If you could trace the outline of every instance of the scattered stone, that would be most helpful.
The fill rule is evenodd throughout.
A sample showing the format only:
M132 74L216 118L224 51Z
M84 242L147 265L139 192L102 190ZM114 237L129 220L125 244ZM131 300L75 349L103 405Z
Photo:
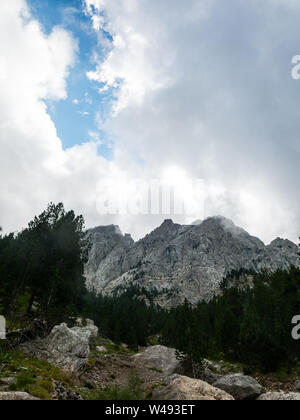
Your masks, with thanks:
M296 401L300 401L300 393L293 393L275 392L270 392L263 394L256 399L259 401L285 401L292 400Z
M221 364L219 364L215 362L213 362L207 359L203 359L202 364L202 368L206 371L210 371L218 374L222 374L224 370Z
M105 353L107 352L107 348L104 346L97 346L96 349L97 352L101 353Z
M300 391L300 380L296 385L296 390L299 391Z
M0 392L0 401L7 401L26 400L37 400L39 399L32 396L25 392Z
M156 389L153 393L153 400L168 400L172 401L177 400L209 400L213 401L220 400L226 400L230 401L235 399L231 395L200 380L188 378L188 377L177 375L175 374L168 378L167 379L168 385L164 387L160 387Z
M183 373L182 360L178 359L176 350L174 349L159 345L149 347L141 353L139 353L133 356L133 360L138 364L142 365L150 369L155 369L160 372L168 376L177 373Z
M259 396L262 391L262 387L256 380L251 377L240 374L236 374L232 375L227 375L221 378L214 383L213 386L223 390L227 392L231 395L237 400L253 399Z
M55 390L54 391L52 397L53 395L53 399L58 400L83 400L83 398L73 390L68 388L65 388L63 384L61 383L62 382L54 381Z

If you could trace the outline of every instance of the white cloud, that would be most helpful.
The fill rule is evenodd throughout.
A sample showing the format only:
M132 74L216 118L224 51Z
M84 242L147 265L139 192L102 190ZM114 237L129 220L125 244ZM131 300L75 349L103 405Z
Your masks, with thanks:
M204 178L207 188L206 214L223 214L267 241L278 235L296 239L300 229L299 212L299 117L299 98L297 84L291 77L291 58L299 53L298 32L300 13L299 2L278 0L230 0L222 2L213 0L189 0L189 7L183 0L86 0L87 12L91 14L93 27L106 54L89 73L89 78L99 82L99 91L113 90L115 97L111 116L104 123L101 117L101 137L94 131L89 131L90 142L64 151L44 101L46 99L65 100L68 74L76 56L77 46L71 34L60 28L54 28L50 36L44 33L39 23L31 17L24 0L13 0L0 2L0 48L5 78L0 79L0 223L6 231L20 229L35 214L42 210L49 201L61 201L86 217L88 226L110 223L120 224L122 230L141 236L160 223L163 217L100 217L96 210L98 183L118 175L126 185L134 178L150 179L163 177L167 168L178 168L178 180L183 183L195 178ZM98 145L105 130L105 144L114 144L114 155L111 162L98 155ZM89 95L79 101L91 106ZM104 37L102 28L111 35L113 42ZM177 218L177 222L188 222L183 218Z
M115 141L115 162L135 173L138 169L137 162L143 162L142 170L149 177L163 172L164 168L173 165L180 167L192 178L204 178L207 185L207 215L220 213L233 219L267 241L278 235L296 238L300 231L298 170L299 164L299 98L297 86L291 77L291 57L299 53L298 32L300 13L299 2L292 0L256 0L249 2L238 0L220 1L190 0L188 5L181 0L86 0L87 9L93 18L102 17L95 30L99 31L99 43L103 40L102 29L110 33L113 40L105 59L99 58L95 69L87 73L90 79L99 82L100 89L113 89L115 93L111 118L101 128L106 130Z
M168 71L173 62L173 56L172 51L166 51L163 47L163 40L167 36L167 28L153 26L151 29L153 36L149 37L149 33L144 33L145 28L140 28L131 21L131 19L140 8L135 0L131 0L127 2L117 1L109 2L105 0L87 0L87 9L91 14L94 19L100 16L101 11L106 11L106 19L102 18L101 23L95 28L99 31L103 29L110 31L113 38L111 49L104 62L100 62L95 71L88 72L88 78L93 81L97 81L104 85L104 89L110 88L114 89L118 98L113 110L116 114L121 110L127 107L131 102L141 104L146 94L156 91L171 84L172 80ZM120 12L121 19L117 20ZM118 21L117 27L113 26Z
M98 181L109 169L109 164L102 158L97 155L97 145L93 142L64 151L57 135L56 128L48 113L44 100L49 98L59 100L67 98L66 83L70 67L73 65L77 49L77 44L72 35L61 28L55 27L50 35L46 35L38 22L31 17L25 1L21 0L0 3L0 50L7 70L5 79L0 80L0 208L0 224L6 232L21 229L34 215L43 210L49 201L63 201L68 206L84 213L90 219L92 224L98 222L95 212L94 187Z

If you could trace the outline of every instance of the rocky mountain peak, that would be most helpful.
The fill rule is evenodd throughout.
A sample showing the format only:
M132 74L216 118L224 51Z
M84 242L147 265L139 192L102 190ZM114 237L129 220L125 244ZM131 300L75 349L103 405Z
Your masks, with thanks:
M281 249L290 249L297 250L298 248L296 244L286 239L278 238L276 239L270 243L269 247Z
M90 231L93 239L93 245L88 263L86 267L86 275L88 288L107 294L127 288L132 285L152 291L157 295L156 303L164 307L170 307L181 303L186 299L193 303L203 300L209 300L216 294L220 293L220 286L223 280L229 273L242 269L254 271L285 269L291 266L300 266L300 262L297 245L287 240L277 239L267 246L259 239L252 236L243 229L235 225L232 221L220 216L209 218L200 223L189 225L179 225L170 220L166 220L156 229L138 242L134 242L131 237L127 235L123 236L119 228L115 226L100 227Z

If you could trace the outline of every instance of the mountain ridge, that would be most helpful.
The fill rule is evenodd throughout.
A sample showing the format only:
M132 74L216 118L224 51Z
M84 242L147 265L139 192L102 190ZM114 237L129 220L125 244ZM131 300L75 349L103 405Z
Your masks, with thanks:
M89 290L93 290L97 293L110 294L124 290L132 286L151 292L155 292L157 305L168 308L181 304L186 299L193 304L203 300L208 301L221 292L221 283L230 272L243 269L258 272L264 270L272 272L278 269L287 269L292 266L300 267L297 245L286 239L277 238L267 246L258 238L252 236L243 229L237 226L230 220L220 216L207 218L200 223L188 225L179 225L168 219L150 233L135 243L129 234L123 235L118 227L113 225L89 230L92 240L92 247L89 260L85 268L86 283Z

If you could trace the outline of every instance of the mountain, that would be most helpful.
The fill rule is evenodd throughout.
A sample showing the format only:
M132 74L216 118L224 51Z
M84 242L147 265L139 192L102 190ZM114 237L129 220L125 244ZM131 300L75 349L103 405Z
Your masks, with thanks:
M259 239L250 235L231 221L222 217L211 217L202 222L198 221L191 225L182 225L176 224L171 220L167 220L159 227L138 242L134 242L130 235L123 235L117 226L98 227L89 231L92 241L92 247L89 260L86 266L86 280L88 289L106 294L110 294L116 291L120 292L133 285L155 293L155 301L160 305L168 308L180 304L186 299L192 303L196 303L201 300L210 300L214 295L219 293L222 281L229 273L243 269L258 272L263 270L272 271L279 269L286 269L293 265L300 267L297 245L287 240L277 239L267 246Z

